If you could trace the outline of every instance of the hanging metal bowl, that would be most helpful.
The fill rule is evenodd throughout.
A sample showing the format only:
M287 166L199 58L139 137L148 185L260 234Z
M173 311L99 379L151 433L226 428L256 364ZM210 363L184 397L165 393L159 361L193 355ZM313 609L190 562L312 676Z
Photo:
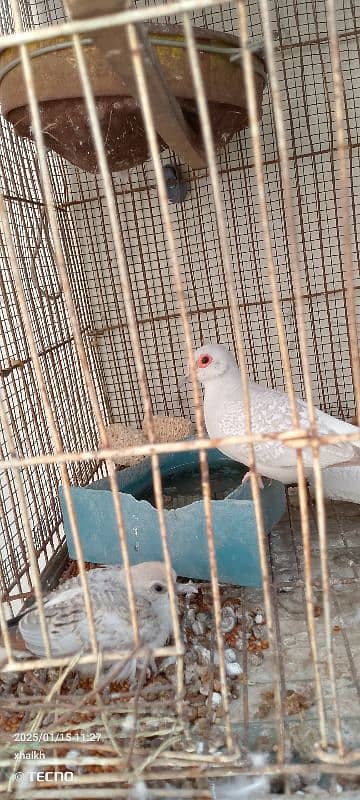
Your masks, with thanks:
M84 100L73 47L65 37L29 44L36 92L38 100L43 134L47 147L82 169L96 174L98 168L89 121ZM135 98L129 95L129 89L119 73L113 70L99 49L89 40L83 40L84 48L109 164L112 171L130 168L142 163L150 158L140 109ZM238 48L238 40L231 35L194 28L216 148L222 149L236 133L248 125L244 82L240 61L232 62L230 58ZM180 105L185 119L196 135L200 136L199 123L190 66L181 25L151 25L146 30L167 84ZM25 83L17 48L9 48L0 52L0 101L3 114L19 136L32 138L32 126ZM253 55L259 116L266 77L264 63L258 56ZM160 150L166 148L168 144L159 137Z

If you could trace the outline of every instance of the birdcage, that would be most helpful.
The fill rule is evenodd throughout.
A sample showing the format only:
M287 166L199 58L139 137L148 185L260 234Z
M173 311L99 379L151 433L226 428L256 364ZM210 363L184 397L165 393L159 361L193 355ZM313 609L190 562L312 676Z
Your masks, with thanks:
M343 792L355 797L359 790L358 602L360 506L327 499L319 459L320 443L359 440L359 431L319 436L314 407L355 424L360 395L358 328L359 294L358 184L359 180L359 8L352 0L219 2L215 0L175 0L162 4L47 0L3 0L0 11L2 26L0 59L1 131L1 629L4 648L1 690L1 787L3 795L29 798L166 797L217 798ZM262 588L234 585L223 579L214 529L214 506L209 479L209 452L231 440L207 438L192 352L204 342L220 342L236 353L244 381L245 431L230 441L247 447ZM173 640L154 650L160 672L147 681L148 650L136 687L117 679L125 657L142 654L130 568L137 550L129 548L119 466L135 461L152 474L160 557L165 562L173 624ZM98 650L88 582L90 515L81 520L80 500L97 508L104 494L90 489L105 479L119 554L125 569L135 651ZM193 454L199 461L208 575L175 605L162 458ZM44 612L44 594L78 573L89 624L91 650L71 655L51 654ZM284 442L297 453L297 485L288 487L286 512L268 534L265 520L266 505L254 469L254 448L259 440ZM246 378L288 391L293 408L292 427L262 436L253 432ZM12 619L36 602L45 646L44 658L17 652ZM190 437L160 436L156 415L193 421L196 434ZM296 413L295 393L307 397L309 425L304 428ZM306 447L314 454L314 483L308 491L303 456ZM130 426L135 438L119 444L109 433L116 426ZM85 680L76 667L92 664L96 675ZM94 547L107 537L102 516ZM190 382L180 384L189 363Z

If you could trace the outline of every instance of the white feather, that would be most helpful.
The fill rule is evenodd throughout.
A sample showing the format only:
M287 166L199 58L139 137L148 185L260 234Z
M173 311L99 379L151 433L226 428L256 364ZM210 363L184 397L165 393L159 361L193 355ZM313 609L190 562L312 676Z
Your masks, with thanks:
M254 776L240 775L225 781L213 781L211 785L213 800L249 800L256 800L261 797L268 795L270 784L269 776L264 775L260 776ZM253 766L261 768L267 763L267 756L262 753L251 753L249 758Z

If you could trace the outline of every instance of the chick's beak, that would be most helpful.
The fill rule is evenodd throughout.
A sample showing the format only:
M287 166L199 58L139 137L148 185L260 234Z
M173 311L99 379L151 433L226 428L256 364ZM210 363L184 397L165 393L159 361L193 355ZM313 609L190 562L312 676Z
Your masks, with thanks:
M192 594L196 594L198 591L197 587L190 583L182 583L176 582L175 587L176 594L183 594L187 595Z

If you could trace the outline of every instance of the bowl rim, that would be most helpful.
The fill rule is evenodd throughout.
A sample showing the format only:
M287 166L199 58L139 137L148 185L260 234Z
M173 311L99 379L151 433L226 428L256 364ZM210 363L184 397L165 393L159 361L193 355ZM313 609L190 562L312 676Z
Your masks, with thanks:
M216 31L193 26L196 42L204 42L204 50L200 47L204 56L209 55L216 55L220 58L228 58L227 53L223 50L229 50L230 55L240 52L239 42L237 36L221 31ZM150 38L154 39L155 50L162 47L184 47L178 43L183 41L185 50L185 38L182 25L178 24L172 24L162 25L157 22L148 26ZM60 36L55 38L42 40L38 42L30 43L27 48L31 58L36 58L72 48L72 43L67 36ZM0 50L0 85L7 74L21 64L21 58L18 53L18 47L9 47ZM253 61L254 71L265 80L267 76L265 62L258 54L253 53ZM85 48L91 47L96 52L96 46L93 40L88 37L80 40ZM238 62L233 62L229 59L229 64L235 67L239 66ZM162 43L158 40L162 38L174 41ZM216 52L216 44L221 45Z

